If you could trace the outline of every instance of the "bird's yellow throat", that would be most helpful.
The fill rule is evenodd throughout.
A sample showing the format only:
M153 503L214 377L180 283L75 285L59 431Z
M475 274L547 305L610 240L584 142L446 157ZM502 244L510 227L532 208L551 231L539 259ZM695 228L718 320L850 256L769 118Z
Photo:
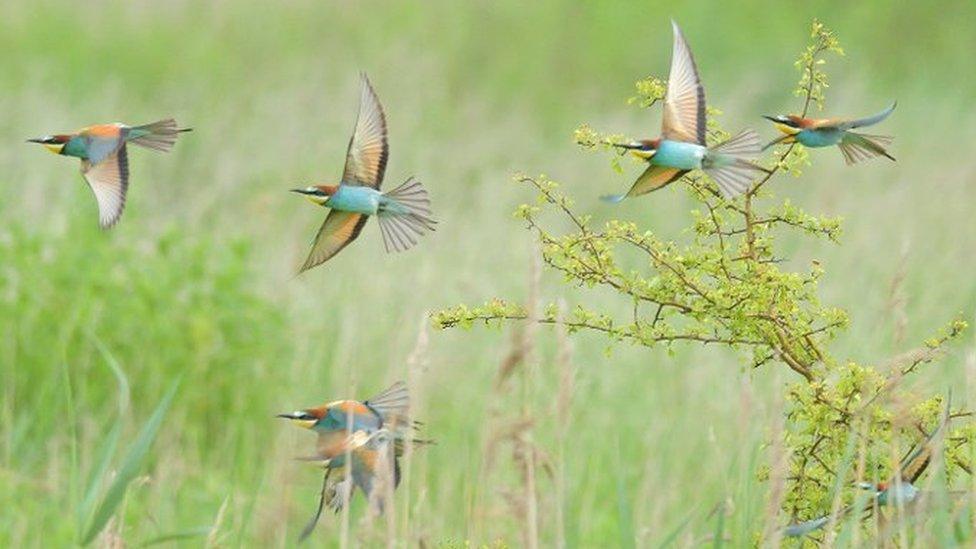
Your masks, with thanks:
M786 124L780 123L776 123L775 126L779 131L787 135L792 136L797 134L800 130L797 128Z
M52 153L60 155L64 145L63 143L43 143L44 147L48 149Z

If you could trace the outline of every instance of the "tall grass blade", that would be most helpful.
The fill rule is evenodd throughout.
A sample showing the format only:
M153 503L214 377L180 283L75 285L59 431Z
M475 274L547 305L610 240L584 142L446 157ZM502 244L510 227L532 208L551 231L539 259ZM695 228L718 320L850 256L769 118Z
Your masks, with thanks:
M121 428L122 421L119 417L114 423L103 445L98 459L90 474L85 494L77 510L77 527L79 539L81 537L85 526L92 516L96 500L99 494L99 489L108 470L116 450Z
M116 359L96 335L89 333L89 338L115 376L118 387L118 416L114 422L108 435L103 444L95 465L89 475L84 495L78 505L76 518L77 522L77 536L81 538L83 529L93 514L94 506L104 479L116 450L122 426L122 420L126 415L130 400L130 387L127 376Z
M137 546L139 547L148 547L150 546L202 537L206 537L211 531L212 526L205 526L203 527L193 528L185 531L166 534L155 537Z
M178 388L179 379L170 388L140 432L135 442L129 449L116 476L94 514L93 518L81 542L85 546L92 541L105 526L123 500L128 484L136 477L153 442Z

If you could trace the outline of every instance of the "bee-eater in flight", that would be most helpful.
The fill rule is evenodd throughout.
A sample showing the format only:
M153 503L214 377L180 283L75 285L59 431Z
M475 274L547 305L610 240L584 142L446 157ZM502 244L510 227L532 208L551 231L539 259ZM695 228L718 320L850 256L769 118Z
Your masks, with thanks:
M910 451L899 463L898 474L888 481L875 484L862 482L857 485L860 489L870 492L869 499L860 506L861 511L870 511L873 507L872 500L880 507L896 505L906 506L915 502L923 492L914 485L930 464L938 447L944 440L944 431L951 418L951 392L946 398L941 421L932 434ZM830 515L820 517L788 526L784 531L786 537L799 537L810 533L828 524ZM838 521L858 509L853 505L838 511ZM958 495L958 492L949 492L950 495Z
M673 34L673 47L670 71L665 98L661 137L654 139L647 139L616 145L647 161L649 165L626 194L603 196L604 200L614 203L663 188L692 170L701 169L715 181L724 197L731 198L748 190L757 173L767 171L751 162L762 151L759 136L753 130L746 130L713 148L706 145L706 110L704 90L690 49L676 23L672 20Z
M27 140L33 143L39 143L55 154L79 158L81 162L81 172L95 196L98 205L100 226L105 229L113 226L119 219L125 206L129 177L127 150L128 143L167 153L173 147L179 133L192 130L188 128L181 129L172 118L140 126L129 126L121 123L94 125L70 134L58 134Z
M278 416L315 431L318 436L315 454L300 459L323 466L325 471L318 509L302 534L302 539L312 532L325 505L337 512L345 505L356 487L362 490L368 500L377 504L381 512L383 507L382 499L373 499L384 495L375 488L383 482L390 481L390 489L395 488L399 482L400 472L398 458L403 455L405 443L426 444L431 441L412 438L419 424L409 418L409 393L405 383L397 382L381 393L365 401L347 400L333 401L321 406L284 414ZM337 478L331 475L338 472Z
M358 237L369 216L377 216L387 252L405 250L417 244L416 237L434 229L435 221L431 218L430 203L427 192L420 182L411 178L393 190L384 193L380 191L389 154L386 119L381 105L366 75L362 73L359 111L354 132L349 144L341 181L334 185L316 185L291 190L305 196L314 203L331 209L315 238L310 252L299 273L326 262Z
M852 131L857 128L871 126L884 121L893 111L898 103L894 102L886 109L876 115L859 119L842 119L838 118L822 119L806 118L796 115L763 116L773 122L784 135L768 143L763 149L779 143L799 143L807 147L816 148L838 145L848 165L879 156L883 156L893 161L896 159L887 151L886 146L890 145L892 138L888 136L864 134Z

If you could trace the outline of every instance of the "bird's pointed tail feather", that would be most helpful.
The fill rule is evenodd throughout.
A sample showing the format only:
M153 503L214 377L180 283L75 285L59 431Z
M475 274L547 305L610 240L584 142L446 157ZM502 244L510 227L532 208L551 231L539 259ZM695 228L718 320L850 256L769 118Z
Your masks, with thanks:
M432 219L428 193L419 181L411 178L398 187L384 194L384 197L392 201L393 205L380 211L377 216L387 252L399 252L413 247L417 242L416 237L435 230L436 221Z
M172 149L179 133L192 131L192 128L179 128L176 121L171 118L158 121L153 123L140 126L135 126L130 129L130 137L129 142L147 148L163 152L167 152Z

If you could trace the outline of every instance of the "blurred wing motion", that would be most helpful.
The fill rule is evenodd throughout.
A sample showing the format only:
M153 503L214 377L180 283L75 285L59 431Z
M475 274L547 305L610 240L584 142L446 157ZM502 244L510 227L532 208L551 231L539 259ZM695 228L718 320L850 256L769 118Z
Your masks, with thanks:
M125 205L129 176L126 147L124 145L105 157L101 162L95 163L88 160L81 160L81 172L91 189L98 203L100 224L101 228L108 228L115 224L121 215Z
M757 133L752 130L745 130L737 135L710 149L710 158L709 165L703 167L705 172L716 182L724 198L730 199L748 191L756 177L760 173L768 173L765 169L753 163L752 160L760 154L762 149L760 138Z
M382 182L389 153L387 138L387 129L385 117L382 107L366 75L362 72L360 107L354 132L349 144L342 181L345 184L367 186L378 190Z
M430 201L427 191L419 181L410 178L398 187L388 192L384 193L384 197L392 203L392 207L380 210L378 217L385 248L387 252L402 252L416 245L418 237L435 230L436 221L432 217L432 213L430 209Z
M365 405L376 412L382 419L385 427L396 430L399 426L410 426L409 411L410 400L406 382L398 381L382 392L365 401Z
M351 242L357 238L368 219L365 215L337 210L331 210L313 241L312 248L306 260L300 269L299 273L321 264L334 256Z
M353 451L351 457L351 467L352 477L356 487L362 490L371 505L376 505L376 509L382 514L384 507L384 500L391 494L398 484L400 479L399 465L394 452L394 446L390 432L384 429L372 434Z
M704 92L692 54L677 24L672 20L674 37L672 59L664 107L662 134L666 139L677 141L690 142L705 145L706 137L706 112Z
M886 136L864 134L848 131L844 135L838 145L843 155L847 165L853 165L859 162L882 156L894 161L896 160L885 148L892 143L893 138Z

